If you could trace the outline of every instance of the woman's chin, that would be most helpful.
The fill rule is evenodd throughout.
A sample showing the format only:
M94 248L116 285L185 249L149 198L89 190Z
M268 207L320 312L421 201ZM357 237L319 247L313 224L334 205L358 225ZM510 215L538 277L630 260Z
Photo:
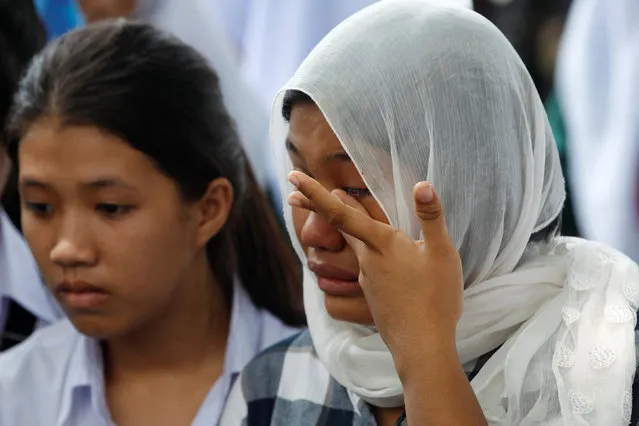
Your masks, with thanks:
M375 325L364 295L351 297L345 297L325 294L325 306L329 316L336 320L354 323L369 326Z
M130 324L127 324L112 317L96 315L71 315L69 319L78 332L88 337L99 340L107 340L119 337L126 334L132 328Z

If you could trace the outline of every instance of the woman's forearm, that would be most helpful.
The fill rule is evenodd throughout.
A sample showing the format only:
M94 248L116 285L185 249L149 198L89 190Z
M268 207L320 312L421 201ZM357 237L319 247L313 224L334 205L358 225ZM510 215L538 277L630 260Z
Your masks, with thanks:
M403 385L407 419L409 425L449 426L453 425L474 426L487 426L486 420L468 380L458 360L456 350L453 346L452 349L442 349L426 354L422 354L402 363L396 363Z

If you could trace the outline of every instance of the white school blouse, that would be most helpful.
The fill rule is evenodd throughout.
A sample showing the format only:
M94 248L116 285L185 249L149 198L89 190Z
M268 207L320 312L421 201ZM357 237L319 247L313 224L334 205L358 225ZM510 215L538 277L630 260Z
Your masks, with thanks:
M67 319L38 331L22 344L0 355L0 426L113 426L105 395L102 359L97 341L79 333ZM217 424L224 403L234 381L246 364L261 350L300 331L285 325L268 312L255 307L240 285L236 285L233 300L229 338L227 344L223 373L212 386L191 426L211 426Z
M0 340L4 334L8 308L10 300L17 303L36 317L37 321L36 326L38 328L56 321L61 317L61 312L41 280L36 263L26 243L18 231L13 225L4 210L0 206ZM2 403L0 399L0 413L2 410Z

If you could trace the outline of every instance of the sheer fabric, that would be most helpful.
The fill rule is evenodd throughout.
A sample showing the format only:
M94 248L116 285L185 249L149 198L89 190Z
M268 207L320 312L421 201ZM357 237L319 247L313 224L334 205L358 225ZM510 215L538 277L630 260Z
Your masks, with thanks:
M363 10L338 26L314 49L275 100L271 130L284 197L292 190L285 177L292 168L284 143L289 128L281 113L285 92L293 88L307 93L318 105L392 225L416 239L422 238L412 198L414 184L424 179L433 182L443 202L448 229L462 259L465 291L463 315L458 327L457 344L462 364L501 346L471 383L491 425L521 425L628 424L631 385L635 366L634 325L639 299L637 266L626 257L602 245L574 239L557 239L549 244L529 245L530 235L548 226L560 213L565 198L564 181L555 143L541 102L528 72L507 39L487 20L465 8L427 0L385 0ZM374 329L331 319L325 309L323 296L311 272L304 272L305 305L310 332L320 358L335 379L368 402L381 407L402 405L404 397L390 352ZM284 211L291 235L295 236L290 207ZM436 285L436 277L424 277L424 285ZM301 247L295 242L298 255L305 260Z

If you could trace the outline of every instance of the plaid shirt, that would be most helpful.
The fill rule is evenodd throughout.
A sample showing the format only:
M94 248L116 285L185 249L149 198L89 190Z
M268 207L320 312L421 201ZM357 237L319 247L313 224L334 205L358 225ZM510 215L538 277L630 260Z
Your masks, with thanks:
M275 425L298 426L312 425L323 426L376 426L376 421L367 404L332 378L317 356L309 332L305 331L268 349L251 362L241 374L238 380L240 384L235 386L229 397L220 426L266 426ZM395 425L407 426L403 415Z
M274 346L263 352L248 365L239 377L236 385L229 396L220 426L376 426L376 421L368 405L333 379L317 356L309 332L305 331ZM636 374L633 389L633 408L632 425L639 426L639 378ZM472 373L467 373L470 380L493 352L479 360ZM396 422L396 426L408 426L405 414Z

